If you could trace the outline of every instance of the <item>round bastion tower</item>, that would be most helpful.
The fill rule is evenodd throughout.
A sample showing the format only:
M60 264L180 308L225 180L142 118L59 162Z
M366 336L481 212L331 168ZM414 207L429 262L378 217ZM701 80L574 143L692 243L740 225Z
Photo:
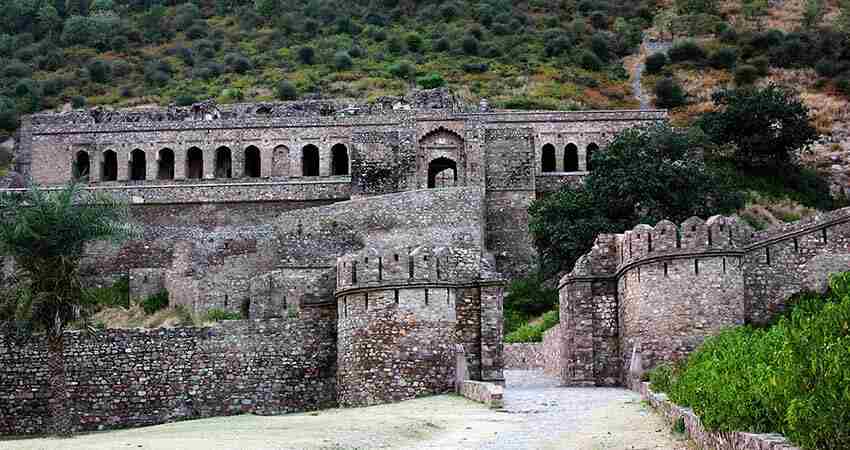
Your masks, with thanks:
M363 406L402 400L449 391L453 388L455 376L457 332L457 316L456 303L463 292L460 286L476 277L478 270L478 255L467 249L418 247L381 250L369 249L339 258L337 264L338 342L338 399L341 406Z

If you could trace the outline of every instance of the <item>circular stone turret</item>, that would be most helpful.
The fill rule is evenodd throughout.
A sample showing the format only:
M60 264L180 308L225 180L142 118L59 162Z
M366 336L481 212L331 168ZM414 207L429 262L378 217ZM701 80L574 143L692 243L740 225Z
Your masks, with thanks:
M420 247L415 249L367 250L340 258L337 265L338 341L338 399L341 406L363 406L402 400L449 391L453 388L455 375L457 331L456 300L459 294L458 287L473 281L478 271L479 255L464 249Z

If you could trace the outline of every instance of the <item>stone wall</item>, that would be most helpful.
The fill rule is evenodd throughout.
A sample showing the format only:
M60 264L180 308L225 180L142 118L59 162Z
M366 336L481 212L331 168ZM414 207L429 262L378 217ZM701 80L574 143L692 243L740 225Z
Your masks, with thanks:
M545 357L543 353L543 343L533 342L529 343L509 343L505 344L503 353L504 365L504 369L524 370L543 369L545 365Z
M665 220L654 226L640 225L620 235L600 235L590 253L578 260L572 272L562 278L559 290L563 338L564 382L571 385L605 385L625 383L630 370L640 372L662 361L680 359L692 351L707 337L727 327L748 323L764 323L783 310L792 295L805 290L823 291L829 274L847 270L850 265L850 207L758 233L735 218L713 217L705 221L698 218L688 219L679 226ZM640 353L641 367L632 367L632 357Z
M93 337L76 331L65 334L65 366L68 388L68 405L75 431L84 431L156 424L186 419L246 413L265 415L326 408L336 404L335 308L307 308L300 317L263 321L242 321L224 322L212 328L186 328L143 330L106 330ZM0 434L32 434L44 432L47 418L46 345L42 335L27 340L4 333L0 340Z

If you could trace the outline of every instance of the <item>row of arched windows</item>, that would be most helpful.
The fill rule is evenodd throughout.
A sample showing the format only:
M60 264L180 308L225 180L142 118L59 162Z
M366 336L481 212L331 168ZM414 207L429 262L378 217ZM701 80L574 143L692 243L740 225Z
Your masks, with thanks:
M233 156L230 148L223 146L216 149L213 155L213 177L220 179L233 178ZM189 179L204 179L204 153L199 147L192 147L186 151L185 168L185 177ZM317 146L310 144L303 147L301 153L301 176L320 176L320 153ZM139 180L154 179L148 175L147 155L143 150L135 149L130 154L128 162L128 175L130 180ZM163 148L158 153L155 178L161 180L174 179L176 158L173 149ZM349 159L347 146L338 143L331 148L330 173L336 176L349 174ZM262 176L262 160L260 150L254 146L249 146L244 151L243 177L257 178ZM113 150L105 150L102 154L99 173L101 181L116 181L118 177L118 162L117 153ZM285 146L278 146L274 151L272 163L274 167L272 176L283 176L295 174L274 172L287 172L289 152ZM78 151L73 164L73 177L78 178L88 177L91 173L91 162L89 154L85 151Z
M545 173L552 172L557 172L557 165L556 150L553 144L545 144L542 148L541 159L541 171ZM564 148L563 163L563 172L574 172L579 171L579 159L578 148L575 144L571 143ZM599 149L598 145L594 143L587 144L585 155L585 171L592 171L592 154Z

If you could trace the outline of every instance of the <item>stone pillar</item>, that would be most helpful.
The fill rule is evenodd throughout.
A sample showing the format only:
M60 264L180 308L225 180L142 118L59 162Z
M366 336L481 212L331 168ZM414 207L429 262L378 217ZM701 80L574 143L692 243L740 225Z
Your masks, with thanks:
M130 153L132 149L128 150L124 149L119 149L115 149L116 154L117 168L117 181L122 181L126 182L129 178L129 163Z
M186 148L178 149L174 148L174 180L185 180L186 176L187 150Z
M101 149L94 149L89 152L90 158L90 164L89 183L95 183L100 182L101 178L102 164L102 154L103 154Z
M274 147L270 146L264 146L264 148L258 146L260 153L261 172L260 175L263 178L270 178L272 175L273 161Z
M203 159L203 179L213 179L215 175L215 149L202 149ZM231 160L233 156L231 152Z
M332 157L330 147L326 144L318 144L319 148L319 176L326 177L331 175L331 161Z
M232 147L231 152L231 172L232 178L238 179L246 177L245 170L245 149L241 145Z
M556 164L555 165L557 172L565 172L566 170L564 163L565 150L565 146L560 144L556 144L555 151Z
M483 381L490 381L500 384L504 383L502 352L503 348L503 288L500 284L495 286L484 286L480 287L481 305L481 377Z
M159 154L157 150L147 150L146 153L146 180L156 180L158 172L158 162Z

